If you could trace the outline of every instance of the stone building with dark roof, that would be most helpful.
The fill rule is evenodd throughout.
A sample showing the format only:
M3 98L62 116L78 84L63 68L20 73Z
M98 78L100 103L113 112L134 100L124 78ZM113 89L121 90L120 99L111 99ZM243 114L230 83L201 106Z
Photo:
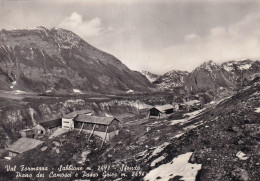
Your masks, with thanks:
M34 148L43 143L43 141L38 140L30 138L21 138L15 142L8 148L7 149L9 152L9 156L12 157L17 156L15 155L20 154L30 150Z
M149 118L152 117L158 117L156 118L162 117L166 117L168 115L172 114L174 110L174 107L172 105L168 104L164 105L156 106L150 109L149 112Z

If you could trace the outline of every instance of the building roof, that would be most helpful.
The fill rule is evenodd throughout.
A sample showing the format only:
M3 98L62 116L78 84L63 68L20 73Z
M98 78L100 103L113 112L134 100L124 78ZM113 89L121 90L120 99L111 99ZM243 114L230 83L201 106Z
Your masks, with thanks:
M93 112L89 110L77 110L79 111L74 111L67 114L63 116L63 118L72 119L78 116L79 115L89 114Z
M78 115L79 114L75 111L70 113L69 113L63 116L63 118L71 119L77 117Z
M93 112L89 110L78 110L77 112L79 115L84 114L89 114Z
M197 103L202 103L198 100L191 100L186 102L183 104L189 105L193 105Z
M56 120L52 120L40 123L40 125L46 129L57 127L61 126L61 119L54 119Z
M13 143L7 150L18 153L22 153L32 149L43 143L43 141L38 140L30 138L20 138L20 139Z
M33 129L29 128L21 130L18 132L22 132L33 131Z
M119 122L119 120L113 117L100 117L96 116L84 115L80 115L74 119L74 121L83 122L97 124L106 125L110 125L113 120L115 120Z
M161 112L165 112L166 110L173 109L173 106L169 104L164 105L158 106L153 107L155 108Z

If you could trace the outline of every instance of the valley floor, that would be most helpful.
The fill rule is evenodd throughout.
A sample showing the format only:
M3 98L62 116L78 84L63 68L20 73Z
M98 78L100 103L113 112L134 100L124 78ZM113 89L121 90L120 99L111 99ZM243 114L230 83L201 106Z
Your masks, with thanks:
M97 137L93 137L90 141L86 141L88 136L77 132L70 132L55 138L48 140L42 145L9 161L3 160L0 161L0 173L2 179L17 180L27 180L22 178L16 178L12 172L7 172L4 165L18 165L39 166L46 165L50 168L57 168L61 165L68 165L81 166L85 168L92 168L87 172L90 180L170 180L179 180L214 181L218 180L223 181L233 180L258 181L260 177L260 115L259 111L260 105L260 82L254 82L253 84L241 90L236 94L217 103L209 105L206 109L201 110L190 113L174 113L170 118L152 119L147 119L144 114L122 120L122 126L119 135L110 142L106 143L101 149L101 140ZM55 180L76 180L76 175L77 171L69 171L71 178L55 178ZM97 177L90 177L93 172L98 173ZM37 180L50 180L45 178ZM85 176L81 173L79 177Z

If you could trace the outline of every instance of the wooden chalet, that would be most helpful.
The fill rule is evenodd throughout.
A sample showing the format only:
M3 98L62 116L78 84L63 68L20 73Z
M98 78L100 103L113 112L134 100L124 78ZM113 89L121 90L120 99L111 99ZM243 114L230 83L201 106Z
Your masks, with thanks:
M149 118L151 117L155 117L159 118L161 117L165 117L173 113L174 109L175 108L171 105L169 104L165 104L167 105L156 106L150 109L149 112Z
M30 138L21 138L15 142L8 148L7 149L9 152L9 156L12 157L13 157L19 154L23 153L32 149L43 143L43 141L38 140Z
M119 120L113 117L102 117L86 115L78 115L74 120L74 129L77 129L81 131L99 136L105 140L108 141L114 137L116 135L118 135L119 131Z

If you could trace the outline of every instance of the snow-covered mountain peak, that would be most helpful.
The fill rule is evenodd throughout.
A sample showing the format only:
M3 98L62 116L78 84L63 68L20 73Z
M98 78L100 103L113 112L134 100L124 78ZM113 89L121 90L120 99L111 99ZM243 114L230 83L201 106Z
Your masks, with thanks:
M190 74L186 71L174 70L167 72L166 75L185 75Z
M148 71L143 70L142 72L141 70L141 74L143 74L151 83L157 80L160 76L160 75L155 74Z
M248 70L248 69L252 68L252 66L254 62L254 61L248 59L244 59L242 60L234 60L226 62L221 65L225 70L229 72L232 71L240 70L240 71L244 70Z
M198 67L192 72L195 72L200 71L202 69L206 70L210 72L214 71L215 70L220 70L221 68L221 67L211 60L210 60L206 62L205 62Z

